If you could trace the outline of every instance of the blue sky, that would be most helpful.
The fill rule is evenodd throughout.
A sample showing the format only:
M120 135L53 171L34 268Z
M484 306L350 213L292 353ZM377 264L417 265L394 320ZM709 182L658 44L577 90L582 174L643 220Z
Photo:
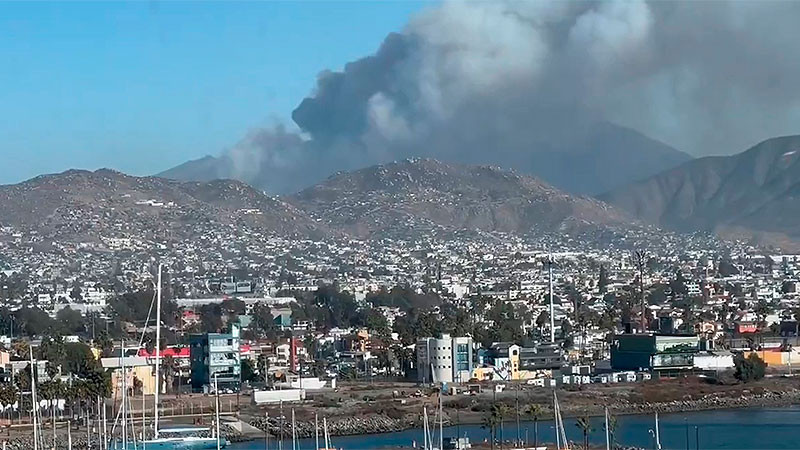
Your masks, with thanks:
M388 32L400 30L413 13L426 7L428 3L405 1L381 2L289 1L285 2L262 2L8 3L0 3L0 158L0 183L13 183L44 173L58 172L71 168L109 167L139 175L151 174L204 155L217 154L240 139L251 128L280 121L289 123L291 110L313 89L317 74L324 69L341 69L346 62L373 53Z

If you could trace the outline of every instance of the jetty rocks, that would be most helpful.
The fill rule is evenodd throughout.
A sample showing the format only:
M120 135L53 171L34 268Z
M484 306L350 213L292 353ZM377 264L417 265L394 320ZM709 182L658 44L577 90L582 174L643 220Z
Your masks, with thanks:
M416 425L412 422L400 419L395 419L382 415L372 415L356 417L351 416L328 418L327 423L329 435L336 436L370 434L403 431ZM249 424L262 430L268 430L271 435L280 437L282 428L284 437L291 437L292 433L291 420L270 417L268 424L265 418L259 418L251 420ZM314 437L315 433L313 421L296 421L296 433L299 438L307 438ZM322 419L319 419L319 435L323 436Z

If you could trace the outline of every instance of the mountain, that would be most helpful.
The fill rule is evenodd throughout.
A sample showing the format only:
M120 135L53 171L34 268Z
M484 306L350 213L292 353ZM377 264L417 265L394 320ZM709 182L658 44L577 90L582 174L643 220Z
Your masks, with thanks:
M199 159L188 161L156 175L157 177L184 181L192 181L205 182L220 179L232 179L231 170L228 166L230 163L224 156L216 157L210 155Z
M746 231L782 235L795 239L800 238L800 136L787 136L767 140L739 154L728 156L705 157L688 162L647 179L602 195L599 198L628 211L642 220L682 231L711 230L724 233Z
M134 177L110 170L102 169L97 171L72 170L58 174L40 176L16 185L0 186L0 224L34 230L46 237L73 240L97 241L103 238L135 237L141 239L160 237L186 238L211 233L229 234L232 227L240 232L259 232L270 235L293 236L309 236L325 234L326 230L294 207L238 181L218 180L204 183L196 182L180 182L154 177Z
M604 225L613 226L629 223L627 215L595 199L567 194L535 178L488 166L467 166L447 164L433 159L410 159L371 167L352 172L336 174L323 182L285 199L330 227L362 237L418 233L424 233L431 230L473 230L524 233L534 231L577 231Z
M371 152L352 144L351 158L325 159L326 152L300 140L288 142L281 140L281 144L296 150L289 152L293 158L298 154L309 154L307 163L296 162L294 166L276 168L271 165L276 159L275 154L258 158L258 148L239 153L227 152L218 157L209 156L182 164L156 175L160 177L186 181L206 181L217 179L234 178L270 192L280 194L293 193L319 182L336 171L350 171L385 162L378 158L402 159L408 157L421 157L462 164L499 166L537 177L558 188L573 193L596 195L645 178L690 160L690 156L631 129L602 121L596 121L553 113L547 118L524 125L522 130L511 135L498 137L497 133L481 132L463 136L446 133L429 142L409 148L387 149Z

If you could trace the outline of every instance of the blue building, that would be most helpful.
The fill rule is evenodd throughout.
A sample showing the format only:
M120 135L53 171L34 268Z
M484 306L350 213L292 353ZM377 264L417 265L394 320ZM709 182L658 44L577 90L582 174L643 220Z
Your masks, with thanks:
M213 390L215 373L220 390L238 390L241 382L240 332L238 325L232 325L230 334L214 333L196 334L190 336L191 382L193 392L209 392Z

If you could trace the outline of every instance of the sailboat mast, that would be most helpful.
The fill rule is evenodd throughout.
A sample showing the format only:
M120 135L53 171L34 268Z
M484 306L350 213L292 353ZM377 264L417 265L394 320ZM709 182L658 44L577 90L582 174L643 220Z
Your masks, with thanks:
M424 438L424 450L429 450L428 440L429 442L428 422L427 407L423 407L423 418L424 422L423 426Z
M291 411L292 417L292 450L297 450L297 439L296 430L295 411L293 407Z
M325 450L329 450L330 448L330 437L328 431L327 422L327 418L323 418L324 437L325 443Z
M318 419L318 414L315 413L315 450L319 450L319 438Z
M160 338L161 316L162 288L162 276L163 264L159 264L158 268L157 285L156 319L155 354L155 381L154 404L154 438L159 439L159 405L160 383Z
M441 386L439 396L439 429L439 450L443 450L443 404L442 393L443 388Z
M567 450L570 448L569 443L564 426L563 418L561 414L560 406L559 404L558 411L558 421L560 429L561 434L561 438L564 445L564 448Z
M607 406L604 410L605 428L606 450L610 450L610 440L609 419L608 410Z
M32 347L29 347L30 355L31 379L32 412L34 446L34 450L38 450L39 444L37 413L38 409L38 403L36 395L36 365L33 356L33 351Z
M101 448L104 450L108 450L108 442L107 419L107 409L105 399L102 404L102 418L103 422L102 426L103 436L103 443Z
M127 449L127 381L127 377L125 359L125 343L123 338L121 345L121 355L122 377L122 435L123 449Z
M658 412L655 412L655 432L656 448L657 450L661 450L661 446L659 430L659 417Z
M560 432L558 420L559 415L558 412L558 404L556 394L554 390L553 410L554 416L555 435L556 439L556 449L559 450L561 449L560 438Z
M215 421L217 450L221 450L220 431L220 427L219 420L220 422L219 407L219 396L217 378L217 374L215 371L214 376L215 403Z

